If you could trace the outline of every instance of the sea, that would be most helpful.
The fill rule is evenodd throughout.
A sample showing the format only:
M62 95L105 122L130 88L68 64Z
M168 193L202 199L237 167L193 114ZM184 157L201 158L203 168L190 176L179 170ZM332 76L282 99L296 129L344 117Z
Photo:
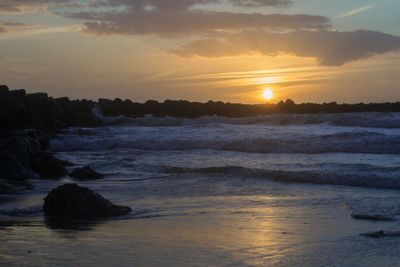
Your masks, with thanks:
M242 118L204 117L193 119L148 116L140 118L108 117L96 113L106 126L95 128L73 128L63 131L51 141L51 148L59 158L74 163L69 169L88 165L107 176L101 180L79 181L66 177L59 181L32 181L36 189L17 194L0 196L0 266L199 266L400 266L400 150L400 113L301 114L281 114ZM132 207L133 212L128 216L98 221L82 221L64 225L53 225L44 218L42 212L43 199L51 189L61 184L74 182L94 190L115 203ZM387 231L388 235L378 238L372 238L363 234L376 231Z

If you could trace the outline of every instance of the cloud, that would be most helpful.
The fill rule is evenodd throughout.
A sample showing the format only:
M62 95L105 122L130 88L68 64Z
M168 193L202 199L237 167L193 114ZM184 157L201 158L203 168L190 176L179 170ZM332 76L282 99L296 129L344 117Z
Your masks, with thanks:
M302 29L325 29L330 27L330 20L322 16L299 14L291 15L275 14L220 12L208 11L197 8L201 5L213 3L229 3L234 6L250 7L269 6L284 6L290 4L291 0L167 0L137 0L133 1L123 0L107 0L103 1L95 1L88 4L93 8L101 8L82 12L63 13L66 17L85 20L86 32L99 35L120 34L136 35L147 34L166 36L174 36L207 33L224 30L239 30L253 28L267 28L275 30Z
M35 25L31 24L22 23L16 22L0 22L0 34L9 33L15 32L15 30L21 30L30 29L35 27Z
M35 25L31 24L30 24L18 22L3 22L5 23L1 23L1 25L9 27L17 27L17 28L21 27L25 28L26 27L31 27Z
M293 2L290 0L230 0L229 2L236 6L251 7L270 6L288 6L292 4Z
M0 23L0 25L4 27L17 28L28 28L35 27L35 25L34 24L30 24L17 22L3 22L5 23Z
M322 16L299 14L294 15L272 14L267 15L259 13L250 14L245 13L206 11L200 7L207 4L229 4L233 6L252 8L263 6L289 6L293 0L167 0L74 0L70 1L64 0L0 0L0 12L23 12L27 10L44 9L51 12L71 18L85 20L85 32L99 35L120 34L136 35L149 34L164 36L178 36L210 33L223 30L239 30L253 28L269 28L274 30L305 29L322 29L330 27L329 19Z
M360 13L362 13L375 8L375 6L373 5L366 5L368 6L363 6L353 10L347 12L338 16L338 18L342 18L359 14Z
M201 11L191 12L176 12L170 13L166 12L150 11L152 12L134 13L122 13L124 14L111 13L99 15L83 13L74 15L73 17L82 19L95 20L85 23L86 32L100 35L117 34L128 34L132 35L151 34L165 36L173 36L208 33L223 30L236 30L252 28L287 29L324 29L330 26L327 19L321 16L301 15L284 15L274 14L270 15L258 14L242 14L226 12L205 12Z
M48 11L62 16L81 20L84 24L84 32L97 35L152 35L164 38L179 37L178 42L190 37L192 41L170 51L184 57L200 56L207 57L215 57L234 56L250 54L275 55L282 53L290 54L302 57L315 57L320 65L333 66L339 66L349 62L400 49L400 38L392 35L379 32L361 30L350 32L331 31L330 20L323 16L303 14L271 14L225 11L214 11L205 9L207 4L222 4L251 9L263 6L286 7L292 4L294 0L70 0L0 0L0 12L23 12L28 9L44 8ZM345 13L339 17L345 17L355 15L376 7L372 5L367 5ZM18 23L0 24L0 32L12 32L14 28L28 27ZM50 32L42 30L29 31L30 34Z
M284 33L272 33L264 31L257 30L231 34L229 34L222 38L207 38L190 42L178 49L170 51L178 56L188 57L199 56L213 58L251 54L257 54L274 56L280 53L290 54L301 57L312 57L317 58L319 64L327 66L339 66L352 61L365 58L384 53L400 50L400 37L374 31L359 30L350 32L326 31L296 31Z
M164 11L168 11L187 10L192 7L196 5L226 3L230 4L234 6L255 7L266 6L287 6L292 4L292 0L167 0L117 0L97 0L89 3L89 6L95 7L99 7L110 6L108 7L123 6L135 10L155 9Z
M75 0L0 0L0 13L18 13L33 12L39 10L47 9L49 6L60 7L74 7L81 6L78 0L74 1Z

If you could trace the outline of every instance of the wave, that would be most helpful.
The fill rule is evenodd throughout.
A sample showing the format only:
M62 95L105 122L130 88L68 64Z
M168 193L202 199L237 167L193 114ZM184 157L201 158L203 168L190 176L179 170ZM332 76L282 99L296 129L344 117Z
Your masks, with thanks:
M378 112L356 113L315 114L277 114L257 116L250 117L232 118L217 116L205 116L194 119L170 117L160 117L148 116L136 118L131 118L122 116L112 117L102 115L100 111L95 109L92 113L106 125L119 125L124 126L129 125L153 127L169 127L192 126L201 126L213 124L253 125L267 125L276 126L299 125L313 125L324 124L336 126L355 127L380 128L400 128L400 113L382 113Z
M52 149L59 152L74 151L97 151L119 149L136 149L160 151L175 150L216 150L253 153L293 153L306 154L329 153L353 153L376 154L400 154L400 135L387 135L385 134L365 131L363 132L348 132L323 135L309 135L305 136L281 135L260 137L256 135L252 136L242 134L220 137L211 133L207 136L195 137L196 131L183 136L172 136L166 137L158 134L154 135L145 132L139 135L132 135L128 133L109 133L102 135L95 136L70 135L62 136L51 141L51 145Z
M3 215L15 217L29 217L33 215L36 215L41 214L42 210L42 207L40 206L30 206L32 207L20 208L2 209L0 209L0 214Z
M238 166L223 166L221 167L191 168L171 167L165 167L164 172L171 174L188 174L211 175L233 176L243 178L255 178L268 179L274 181L288 183L306 183L328 185L337 185L352 186L372 188L395 189L400 189L400 178L386 176L367 172L367 173L346 172L342 173L338 173L315 171L292 171L272 170L254 169Z

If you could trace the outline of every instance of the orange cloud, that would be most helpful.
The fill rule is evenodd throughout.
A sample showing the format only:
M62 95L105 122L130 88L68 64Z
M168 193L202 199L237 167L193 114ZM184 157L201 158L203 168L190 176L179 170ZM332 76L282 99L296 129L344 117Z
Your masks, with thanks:
M351 61L370 57L379 54L400 50L400 37L374 31L359 30L351 32L325 31L295 31L284 33L274 33L258 30L253 31L247 31L238 33L228 34L221 38L208 38L194 41L187 44L178 49L172 50L171 52L180 56L189 57L197 56L208 57L220 57L244 55L254 53L264 55L276 55L280 53L285 53L295 55L301 57L313 57L317 58L320 65L331 66L339 66Z

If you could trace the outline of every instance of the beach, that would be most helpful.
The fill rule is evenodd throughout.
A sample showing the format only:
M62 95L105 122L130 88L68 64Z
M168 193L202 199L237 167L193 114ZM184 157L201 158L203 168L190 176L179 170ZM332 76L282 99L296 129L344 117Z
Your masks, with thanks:
M13 195L2 195L0 204L1 238L0 258L5 266L94 266L173 266L397 266L399 261L398 250L400 239L394 236L375 238L361 235L373 231L400 231L397 219L400 213L398 191L400 183L399 150L396 142L400 137L398 130L400 119L396 113L356 113L352 114L298 115L276 115L237 119L214 117L193 119L156 118L152 117L118 120L106 117L100 118L110 125L97 128L71 128L51 140L50 147L57 157L75 164L72 168L88 165L107 176L101 180L78 181L80 185L90 188L116 203L131 207L133 212L126 216L96 221L78 221L64 225L54 225L42 216L43 199L51 189L63 183L78 182L67 176L60 181L42 180L32 181L36 189ZM358 215L368 216L369 220L354 219Z

